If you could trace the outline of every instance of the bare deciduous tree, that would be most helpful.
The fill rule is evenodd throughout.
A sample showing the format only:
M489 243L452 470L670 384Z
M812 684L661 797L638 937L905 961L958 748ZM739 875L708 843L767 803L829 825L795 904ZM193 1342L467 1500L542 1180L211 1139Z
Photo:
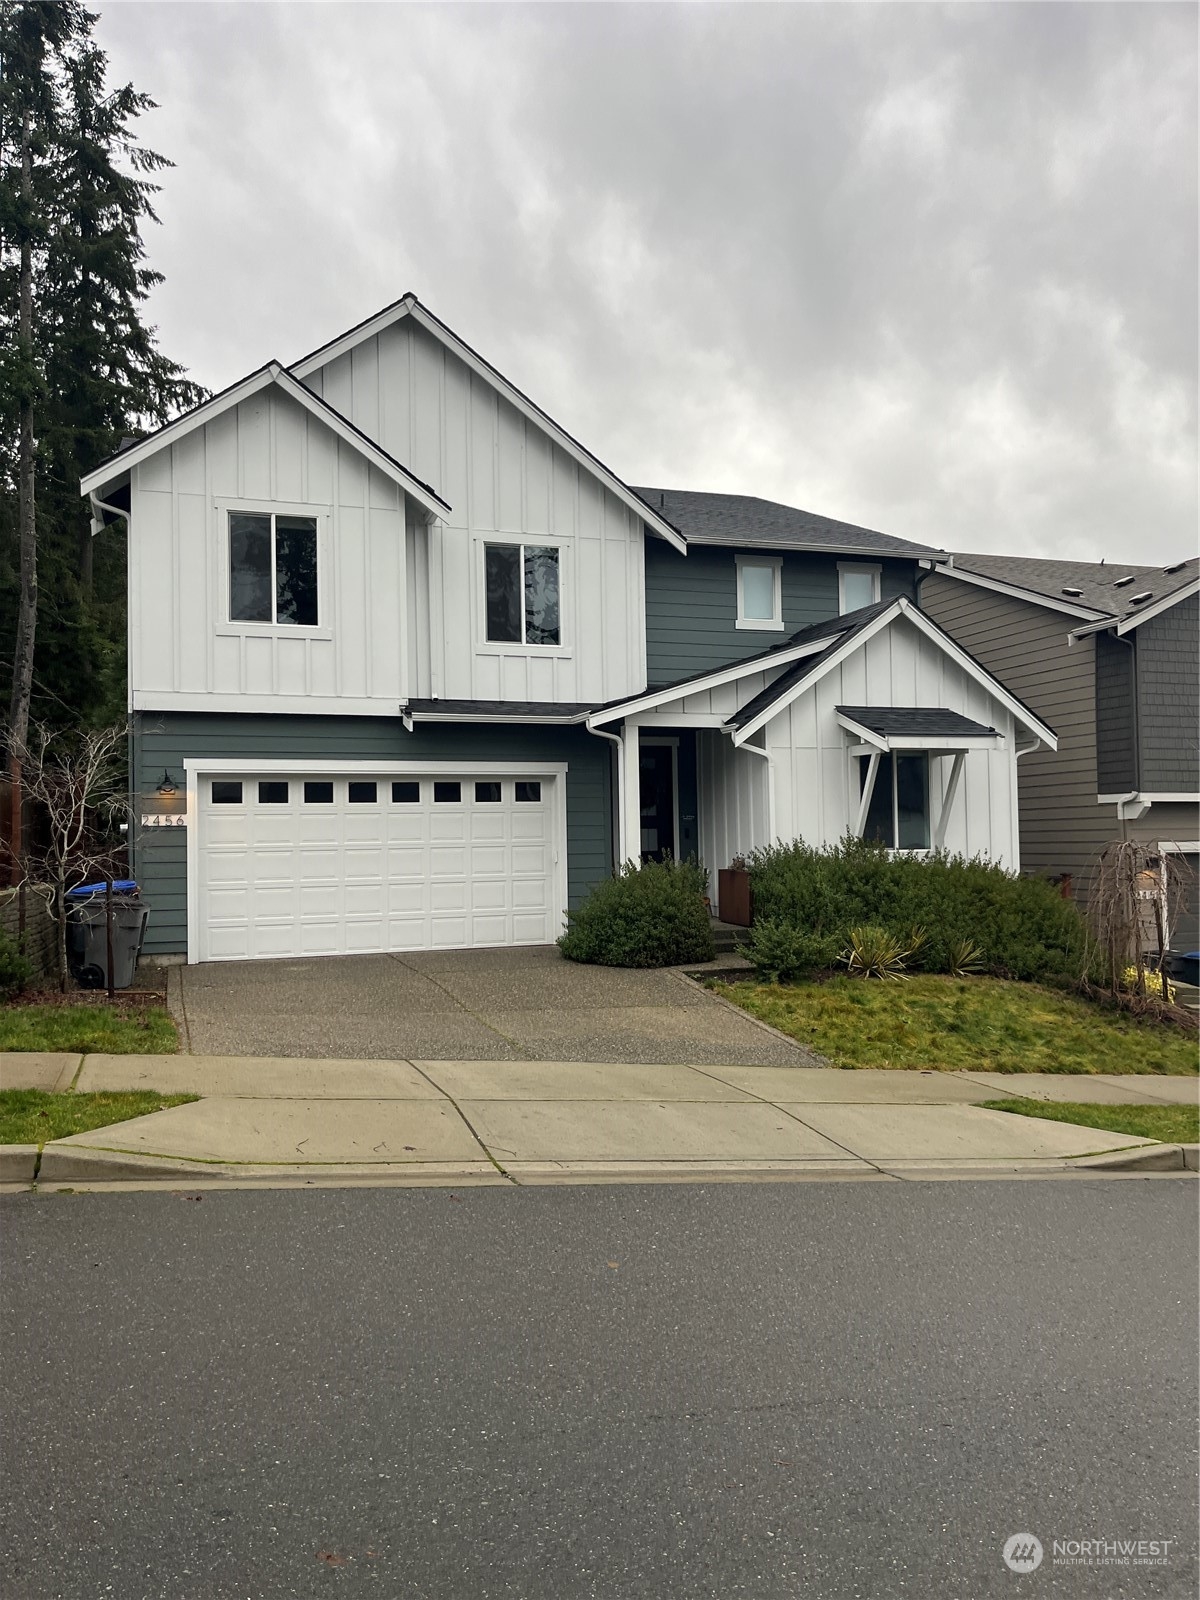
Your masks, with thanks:
M1088 922L1103 955L1114 995L1130 991L1142 1001L1148 997L1147 973L1158 969L1187 896L1192 873L1183 857L1173 853L1159 853L1156 845L1145 841L1124 839L1112 841L1100 852L1088 900Z
M67 988L66 892L76 884L99 877L110 879L116 874L123 843L118 826L128 807L122 763L128 728L124 723L98 730L55 730L33 723L25 747L18 753L29 798L42 815L45 842L25 851L23 878L29 889L44 896L57 925L57 963L60 988Z

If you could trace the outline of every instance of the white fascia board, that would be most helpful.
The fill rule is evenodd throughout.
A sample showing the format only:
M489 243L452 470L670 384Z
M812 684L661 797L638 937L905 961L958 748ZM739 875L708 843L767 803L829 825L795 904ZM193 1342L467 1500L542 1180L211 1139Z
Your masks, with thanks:
M688 541L557 423L422 305L415 296L407 296L295 364L290 370L301 381L320 368L401 319L408 316L450 350L473 372L502 394L517 411L549 435L570 457L605 484L610 491L679 553L686 555Z
M1069 643L1074 643L1077 639L1108 629L1113 629L1119 638L1135 630L1144 622L1163 613L1182 601L1200 593L1200 576L1186 584L1164 596L1144 609L1120 619L1113 617L1073 630L1068 636Z
M822 665L761 711L749 722L741 728L731 732L732 742L738 749L760 728L770 722L802 694L808 691L833 669L864 645L906 609L911 609L904 597L900 597L864 628L843 641Z
M940 564L934 569L941 575L1013 598L1018 599L1071 616L1094 622L1098 620L1101 627L1110 625L1114 618L1094 608L1085 607L1066 600L1060 600L1016 584L989 577L954 566L952 562L944 565Z
M451 511L450 505L390 457L333 408L300 383L277 362L273 362L196 409L163 428L82 478L81 493L90 496L121 479L135 466L268 387L276 385L412 498L433 518L441 518Z
M1157 849L1163 853L1200 853L1200 841L1179 841L1162 839L1157 841Z
M734 745L740 745L756 730L771 720L803 693L808 691L827 674L900 616L905 616L968 675L1011 712L1018 723L1029 730L1049 749L1057 750L1057 736L1030 711L1005 689L1003 685L976 662L946 633L904 596L900 596L865 628L855 634L834 651L826 662L733 735Z
M840 713L837 718L842 727L867 745L882 751L920 751L955 753L975 748L993 748L1002 743L1003 736L994 731L986 734L904 735L883 735Z
M1120 622L1116 629L1118 636L1122 636L1134 630L1146 621L1163 613L1182 601L1200 593L1200 576L1187 584Z
M766 656L761 655L662 690L650 692L591 714L587 719L587 726L593 731L605 723L616 721L737 681L742 677L788 665L829 648L838 635L831 636L800 646L785 647Z
M1120 794L1105 794L1097 796L1097 804L1118 804L1129 801L1144 801L1148 804L1160 803L1193 804L1200 803L1200 793L1175 793L1131 791Z
M79 490L83 496L100 493L123 478L132 468L199 426L256 394L273 382L275 371L280 370L277 363L270 363L134 445L121 452L82 477Z

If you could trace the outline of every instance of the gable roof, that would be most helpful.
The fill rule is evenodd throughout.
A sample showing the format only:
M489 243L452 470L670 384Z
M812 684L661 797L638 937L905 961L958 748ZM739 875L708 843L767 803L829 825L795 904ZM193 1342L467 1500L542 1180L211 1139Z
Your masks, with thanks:
M1101 562L1085 562L954 552L949 564L938 568L940 574L1025 599L1106 627L1115 621L1123 624L1146 613L1148 607L1164 601L1173 605L1200 577L1200 560L1193 559L1163 566L1151 566Z
M724 725L732 731L734 745L740 745L830 670L902 615L1011 712L1016 719L1051 749L1057 749L1057 736L1040 718L943 629L904 596L844 615L839 621L853 624L818 654L799 661L743 707Z
M452 509L435 490L417 478L340 413L298 381L278 361L271 362L109 458L81 479L81 494L93 495L118 482L137 464L268 387L275 386L287 394L412 497L433 517L441 517Z
M640 487L633 491L671 520L690 543L781 550L814 551L855 555L945 559L945 552L831 518L753 496L658 488Z
M655 509L567 431L419 301L415 293L409 293L292 364L291 373L302 381L321 367L404 318L411 318L502 394L516 410L547 433L570 456L597 477L656 534L685 555L686 541L672 521L660 509Z

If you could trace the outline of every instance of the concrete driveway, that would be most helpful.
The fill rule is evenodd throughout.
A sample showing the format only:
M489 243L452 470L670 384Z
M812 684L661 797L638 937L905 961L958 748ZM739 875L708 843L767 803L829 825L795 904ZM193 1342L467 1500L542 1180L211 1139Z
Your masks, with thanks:
M355 1059L604 1061L696 1065L815 1065L821 1059L730 1007L673 971L637 971L585 966L565 961L554 946L534 948L208 964L171 969L168 994L186 1049L194 1054Z

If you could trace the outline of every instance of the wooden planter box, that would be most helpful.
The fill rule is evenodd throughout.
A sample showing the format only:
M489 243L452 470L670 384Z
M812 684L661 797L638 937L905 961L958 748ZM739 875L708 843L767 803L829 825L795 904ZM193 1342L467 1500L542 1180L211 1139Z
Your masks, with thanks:
M751 925L750 873L747 869L727 868L718 870L718 895L720 920L729 924L747 927Z

